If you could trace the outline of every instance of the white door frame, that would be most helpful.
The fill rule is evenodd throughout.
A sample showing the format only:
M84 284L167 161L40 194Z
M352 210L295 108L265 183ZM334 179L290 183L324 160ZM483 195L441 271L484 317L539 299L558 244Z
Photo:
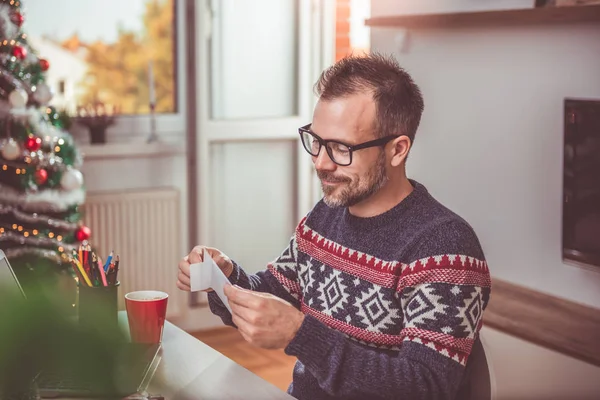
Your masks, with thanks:
M209 244L211 228L209 218L205 218L210 212L210 204L209 193L204 188L210 187L210 146L214 143L266 140L289 140L295 142L297 150L296 164L294 218L297 220L309 211L320 192L315 180L311 161L303 149L296 128L310 122L315 101L312 87L325 62L330 63L334 53L332 44L335 40L334 19L330 19L328 24L323 23L335 13L335 0L298 0L299 13L298 24L298 64L297 115L287 117L243 120L212 120L209 113L210 95L210 80L208 64L209 52L208 42L212 33L213 17L210 0L200 0L195 3L195 14L196 32L195 55L196 80L195 89L197 101L194 112L197 131L193 148L189 149L191 158L190 189L193 193L189 200L195 199L197 212L191 212L189 221L190 237L193 241L190 246L197 244ZM327 31L331 37L323 38ZM331 50L326 52L325 46Z

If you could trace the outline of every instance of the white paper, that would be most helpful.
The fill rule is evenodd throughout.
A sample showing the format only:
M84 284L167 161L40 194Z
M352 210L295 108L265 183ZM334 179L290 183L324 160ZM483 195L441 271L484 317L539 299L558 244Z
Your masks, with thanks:
M204 248L203 259L204 261L200 263L191 264L190 269L191 291L195 292L196 291L211 289L216 293L227 308L231 313L231 309L223 290L225 286L230 284L230 282L205 249Z

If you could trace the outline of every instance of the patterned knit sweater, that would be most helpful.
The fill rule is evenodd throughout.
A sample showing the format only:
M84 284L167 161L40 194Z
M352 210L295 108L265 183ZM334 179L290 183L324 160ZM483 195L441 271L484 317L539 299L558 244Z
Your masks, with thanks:
M454 399L457 395L467 360L482 324L482 315L490 296L490 275L479 241L468 223L434 199L423 185L411 180L414 190L398 205L383 214L369 218L354 217L346 208L330 208L321 201L299 224L286 250L262 272L249 276L236 263L230 279L232 283L252 290L271 293L292 303L307 316L294 338L285 349L285 353L298 357L288 393L299 399L322 399L341 398L364 399L392 398L397 399ZM212 312L220 316L226 324L233 325L230 314L215 294L211 293L208 298Z

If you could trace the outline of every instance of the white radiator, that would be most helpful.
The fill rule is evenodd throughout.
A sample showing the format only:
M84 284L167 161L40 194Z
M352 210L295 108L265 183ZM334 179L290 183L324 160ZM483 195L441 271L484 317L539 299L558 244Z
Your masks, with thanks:
M112 249L120 258L118 278L120 282L119 307L124 308L124 295L130 291L141 290L159 290L169 293L167 317L176 317L181 313L182 292L175 286L178 260L182 257L180 250L182 232L180 220L180 198L178 189L167 188L128 191L117 191L87 192L83 218L84 223L91 229L92 235L90 241L104 261Z

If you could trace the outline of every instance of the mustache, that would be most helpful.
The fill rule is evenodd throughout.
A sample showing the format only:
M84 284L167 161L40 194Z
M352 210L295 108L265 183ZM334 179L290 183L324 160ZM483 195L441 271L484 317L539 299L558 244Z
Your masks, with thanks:
M338 183L339 182L350 182L350 179L346 177L339 177L332 173L327 171L317 170L317 175L320 180L325 180L325 181Z

